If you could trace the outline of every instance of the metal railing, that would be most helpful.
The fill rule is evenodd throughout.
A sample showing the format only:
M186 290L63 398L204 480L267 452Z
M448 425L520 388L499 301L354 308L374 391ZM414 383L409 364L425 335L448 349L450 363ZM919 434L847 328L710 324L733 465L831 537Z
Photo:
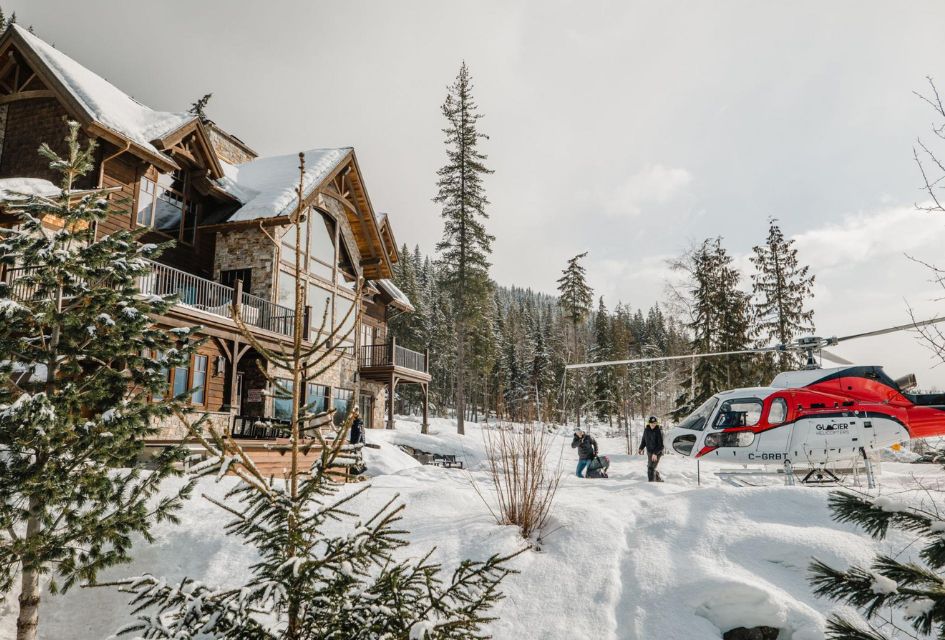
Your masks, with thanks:
M394 366L421 372L428 372L428 355L405 348L393 342L384 344L361 345L359 359L359 368L365 368Z
M163 264L151 261L151 273L139 278L140 293L152 295L177 295L178 300L177 304L230 319L233 318L232 303L236 295L235 290L231 287L217 283ZM244 292L240 297L240 315L244 324L290 337L294 334L294 310Z
M291 425L289 421L273 418L252 417L244 416L235 416L230 434L232 438L249 439L270 439L289 437Z

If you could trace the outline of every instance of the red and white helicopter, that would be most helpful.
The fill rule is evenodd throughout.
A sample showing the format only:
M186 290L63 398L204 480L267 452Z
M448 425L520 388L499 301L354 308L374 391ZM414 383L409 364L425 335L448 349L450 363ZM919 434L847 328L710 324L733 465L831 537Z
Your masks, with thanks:
M699 459L716 459L742 464L782 465L788 470L800 467L823 468L826 464L859 456L866 460L869 453L912 439L945 436L945 394L910 394L917 384L912 374L896 380L889 377L880 366L857 366L823 349L846 341L917 328L945 321L945 317L931 320L858 334L832 338L806 337L785 345L739 351L567 365L572 369L732 355L791 351L807 353L807 367L803 370L782 372L766 387L735 389L715 394L668 432L667 443L678 454ZM846 365L821 370L814 355L819 352L822 358Z

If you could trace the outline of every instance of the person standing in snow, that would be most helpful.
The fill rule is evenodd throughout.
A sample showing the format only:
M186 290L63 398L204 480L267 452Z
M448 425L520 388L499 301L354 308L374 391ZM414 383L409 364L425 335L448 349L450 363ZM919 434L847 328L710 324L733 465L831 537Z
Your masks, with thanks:
M586 470L590 463L598 454L598 446L596 440L591 436L580 429L576 429L571 446L578 449L579 458L575 474L579 477L585 477Z
M351 444L362 444L366 441L364 439L363 422L359 413L359 408L356 404L352 410L352 414L353 418L351 426L350 436L349 440Z
M644 429L638 453L642 455L646 450L647 456L647 476L649 482L662 482L657 466L662 455L664 447L663 442L663 436L661 427L656 416L650 416L647 421L647 427Z

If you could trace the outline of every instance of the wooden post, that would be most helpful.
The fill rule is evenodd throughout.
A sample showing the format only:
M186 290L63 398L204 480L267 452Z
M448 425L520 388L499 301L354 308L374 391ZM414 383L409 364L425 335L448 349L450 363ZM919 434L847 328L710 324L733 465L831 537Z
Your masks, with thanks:
M390 343L390 348L388 364L392 366L396 366L396 336L392 336Z
M423 383L422 387L423 393L423 411L421 429L421 434L427 434L429 425L428 418L428 405L429 389L427 383Z
M429 348L427 348L424 352L424 373L429 373Z
M312 306L306 305L304 309L303 322L303 329L302 327L303 335L303 340L309 340Z
M235 283L234 290L233 299L232 303L234 310L234 315L239 308L240 309L243 290L243 283L241 279L237 279Z
M394 398L396 383L396 377L392 372L388 389L388 422L387 429L395 429L394 414Z

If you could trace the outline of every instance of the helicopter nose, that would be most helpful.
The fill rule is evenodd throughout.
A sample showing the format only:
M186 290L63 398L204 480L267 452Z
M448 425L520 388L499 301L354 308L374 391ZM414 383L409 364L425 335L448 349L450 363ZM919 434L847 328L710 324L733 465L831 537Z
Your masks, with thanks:
M695 433L686 430L674 429L670 434L670 439L673 450L681 455L686 456L692 455L693 449L697 441L697 437Z

